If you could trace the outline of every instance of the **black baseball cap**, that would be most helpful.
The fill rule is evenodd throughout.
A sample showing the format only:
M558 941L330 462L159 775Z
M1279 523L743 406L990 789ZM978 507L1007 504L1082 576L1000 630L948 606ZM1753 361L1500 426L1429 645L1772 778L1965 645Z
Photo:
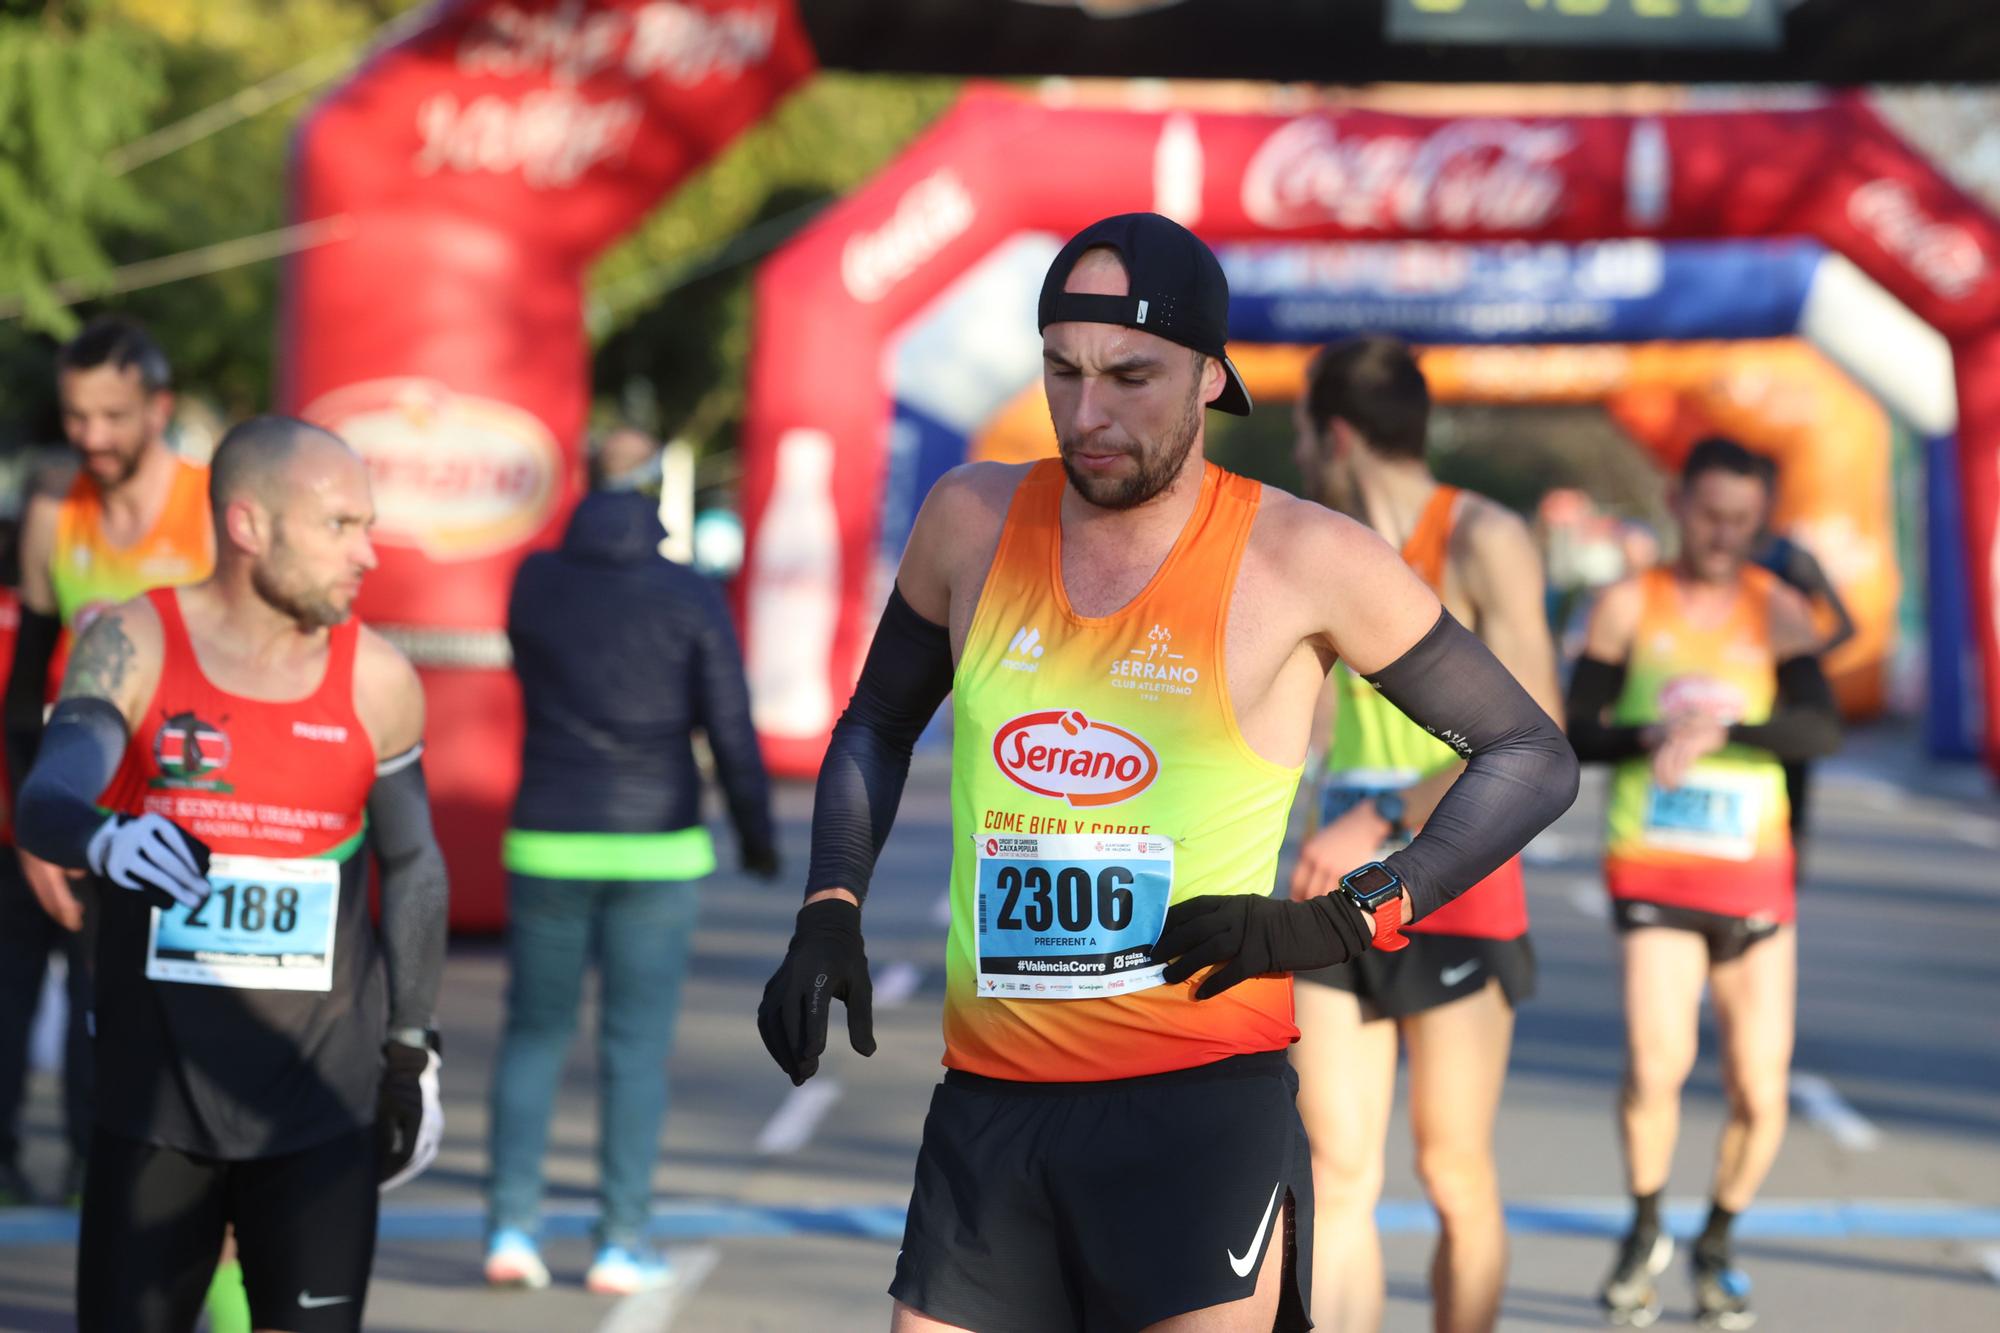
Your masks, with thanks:
M1222 361L1226 384L1209 408L1237 415L1249 415L1252 399L1225 349L1228 336L1228 285L1221 265L1207 245L1185 227L1159 214L1140 212L1111 216L1089 226L1068 241L1048 268L1038 303L1038 331L1060 321L1107 323L1140 329ZM1129 279L1127 296L1064 292L1063 288L1078 257L1097 247L1111 248L1120 256Z

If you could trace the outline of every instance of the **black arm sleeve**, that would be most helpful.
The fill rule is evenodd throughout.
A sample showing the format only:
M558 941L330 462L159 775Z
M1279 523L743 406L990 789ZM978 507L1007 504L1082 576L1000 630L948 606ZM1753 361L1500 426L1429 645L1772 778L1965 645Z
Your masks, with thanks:
M1820 758L1834 753L1840 745L1840 723L1833 695L1816 656L1808 654L1786 659L1777 666L1777 703L1766 722L1751 725L1739 724L1728 727L1728 739L1733 743L1761 748L1786 761Z
M31 768L43 733L47 677L62 628L59 618L23 607L3 707L0 707L0 726L4 727L5 761L13 790L20 791Z
M699 607L701 628L695 645L697 659L697 720L706 735L745 861L756 861L771 854L774 843L769 784L752 721L749 695L740 649L727 611L714 584L696 574L703 596Z
M434 835L419 746L382 764L368 798L367 815L381 877L381 938L388 985L390 1030L431 1027L444 964L448 902L448 882L444 858Z
M1444 611L1432 629L1401 658L1365 678L1402 712L1465 757L1467 765L1409 845L1387 857L1385 864L1403 880L1412 900L1412 919L1418 921L1497 869L1573 804L1578 790L1578 763L1559 728L1483 643Z
M103 698L81 697L62 700L51 715L36 758L19 793L16 834L19 845L33 855L71 869L87 869L86 849L91 837L107 818L95 802L116 772L128 743L129 731L125 718L116 706Z
M1611 663L1585 656L1574 667L1565 703L1567 740L1580 760L1587 762L1611 762L1645 753L1640 727L1607 724L1603 718L1623 690L1627 669L1624 663Z
M812 846L806 894L839 886L864 899L877 857L890 832L907 776L914 745L952 685L953 667L947 629L918 616L897 590L892 590L849 705L837 723L817 781L812 830Z

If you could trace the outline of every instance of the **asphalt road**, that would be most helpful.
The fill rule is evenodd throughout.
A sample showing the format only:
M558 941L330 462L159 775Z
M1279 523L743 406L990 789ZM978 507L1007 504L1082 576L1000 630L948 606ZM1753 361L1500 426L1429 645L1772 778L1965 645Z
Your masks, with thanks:
M593 1056L580 1042L564 1080L551 1150L550 1257L557 1285L545 1293L488 1292L478 1278L486 1091L502 1015L504 960L492 941L455 945L444 992L448 1141L435 1169L389 1201L367 1325L379 1330L869 1331L887 1328L889 1278L928 1089L938 1077L942 894L948 854L945 766L937 750L922 754L868 909L880 1053L865 1061L840 1048L801 1093L772 1068L753 1031L756 995L782 949L797 896L725 875L710 883L672 1071L673 1099L657 1181L657 1229L684 1275L673 1290L622 1302L582 1292L594 1171ZM2000 1327L2000 807L1974 769L1922 762L1906 733L1861 734L1825 772L1801 912L1802 976L1793 1127L1761 1201L1740 1223L1740 1254L1756 1281L1764 1329L1987 1329ZM1532 850L1529 881L1542 991L1521 1013L1498 1140L1514 1250L1504 1329L1599 1328L1592 1296L1625 1213L1611 1111L1621 1055L1614 963L1595 871L1601 796L1593 781L1576 809ZM67 1329L74 1218L54 1209L0 1213L0 1329ZM1398 1116L1383 1209L1390 1283L1387 1329L1427 1329L1428 1223ZM1708 1028L1669 1193L1671 1223L1697 1226L1722 1107ZM28 1167L46 1185L59 1170L53 1077L40 1075L31 1092ZM810 790L782 793L788 865L804 866ZM1684 1268L1665 1279L1666 1329L1689 1324Z

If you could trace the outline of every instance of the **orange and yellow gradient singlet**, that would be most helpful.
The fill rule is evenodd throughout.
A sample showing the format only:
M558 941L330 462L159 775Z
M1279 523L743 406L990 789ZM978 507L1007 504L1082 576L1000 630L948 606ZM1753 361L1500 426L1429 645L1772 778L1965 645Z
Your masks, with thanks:
M1778 759L1762 749L1730 744L1694 764L1680 786L1666 791L1653 782L1650 755L1624 759L1614 770L1608 812L1606 875L1610 896L1739 917L1791 921L1795 916L1794 860L1783 771ZM1755 567L1744 569L1729 614L1717 625L1702 625L1689 618L1679 581L1670 569L1655 569L1642 577L1642 611L1628 664L1624 689L1613 710L1614 724L1643 727L1689 709L1710 711L1726 723L1758 724L1768 720L1776 698L1776 666L1768 624L1774 576Z
M151 530L138 542L122 547L112 545L104 532L102 491L89 474L80 474L59 506L50 570L60 620L72 635L81 633L98 612L154 589L199 581L212 571L215 556L206 467L175 457L176 469L166 504Z
M1067 482L1059 462L1049 459L1030 470L1015 496L954 679L953 858L944 1063L953 1069L1001 1079L1054 1083L1123 1078L1198 1066L1239 1054L1282 1049L1296 1038L1290 976L1257 977L1205 1002L1191 998L1200 977L1166 986L1150 956L1169 903L1205 894L1269 894L1301 769L1265 761L1243 739L1230 703L1224 668L1225 626L1233 585L1262 491L1259 484L1208 464L1193 515L1149 584L1125 608L1103 618L1076 615L1062 585L1059 505Z

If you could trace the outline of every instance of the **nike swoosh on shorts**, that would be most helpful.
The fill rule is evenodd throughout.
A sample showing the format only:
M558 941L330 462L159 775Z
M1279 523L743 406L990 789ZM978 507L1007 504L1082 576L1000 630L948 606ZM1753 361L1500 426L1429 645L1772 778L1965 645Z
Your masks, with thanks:
M353 1299L347 1296L313 1297L307 1292L301 1292L298 1298L298 1303L301 1308L308 1309L314 1309L348 1302Z
M1477 971L1481 965L1480 960L1474 959L1453 967L1445 968L1440 974L1441 983L1447 987L1456 985Z
M1233 1251L1225 1250L1231 1267L1237 1277L1245 1277L1250 1274L1260 1251L1275 1208L1275 1203L1282 1185L1282 1181L1275 1185L1262 1219L1250 1245L1241 1259Z

